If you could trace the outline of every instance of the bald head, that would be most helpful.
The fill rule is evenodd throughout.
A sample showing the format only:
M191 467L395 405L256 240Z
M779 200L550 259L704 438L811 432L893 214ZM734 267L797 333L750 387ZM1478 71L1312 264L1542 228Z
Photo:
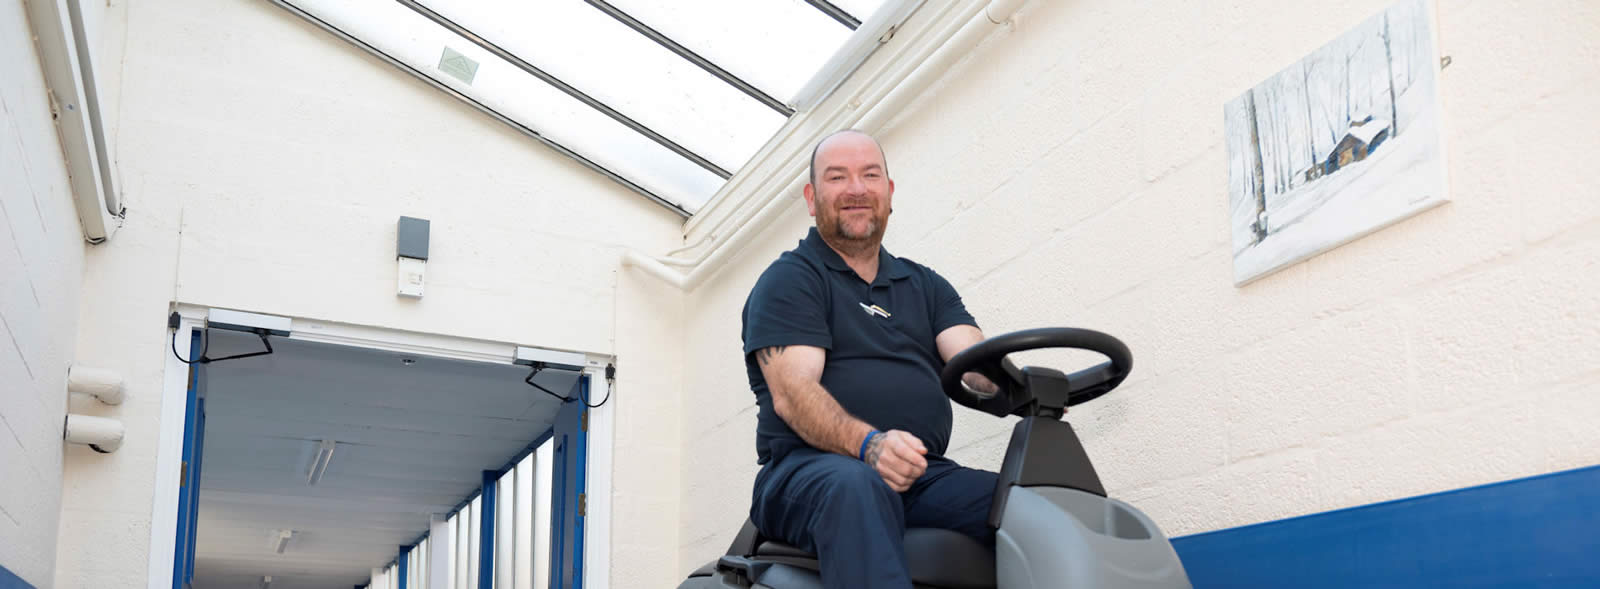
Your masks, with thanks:
M829 134L818 142L811 155L809 170L809 180L812 184L816 184L817 178L817 165L818 155L826 148L841 141L864 139L872 144L877 150L879 157L883 161L884 175L888 176L886 156L875 138L865 132L854 129L846 129Z

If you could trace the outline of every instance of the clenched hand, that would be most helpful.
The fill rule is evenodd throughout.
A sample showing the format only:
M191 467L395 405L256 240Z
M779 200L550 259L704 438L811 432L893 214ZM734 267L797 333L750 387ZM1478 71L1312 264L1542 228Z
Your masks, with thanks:
M891 430L873 437L867 448L865 455L866 462L875 469L883 480L896 492L906 492L913 482L925 472L927 465L925 457L927 450L923 443L915 436L901 430Z

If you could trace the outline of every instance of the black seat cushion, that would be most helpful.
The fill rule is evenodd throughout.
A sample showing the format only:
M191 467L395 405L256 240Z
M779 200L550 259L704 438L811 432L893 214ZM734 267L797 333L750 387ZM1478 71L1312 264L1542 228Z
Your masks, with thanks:
M906 531L905 545L909 568L914 583L948 589L991 589L995 587L994 551L971 537L950 530L931 528L911 528ZM790 545L774 541L765 541L756 548L756 556L767 557L790 564L818 570L815 556Z

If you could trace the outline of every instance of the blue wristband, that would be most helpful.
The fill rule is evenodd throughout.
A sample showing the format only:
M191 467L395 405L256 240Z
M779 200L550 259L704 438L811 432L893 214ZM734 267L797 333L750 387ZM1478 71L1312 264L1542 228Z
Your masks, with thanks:
M869 444L873 438L881 433L877 430L873 430L864 438L858 453L858 459L864 462L865 460L865 452Z

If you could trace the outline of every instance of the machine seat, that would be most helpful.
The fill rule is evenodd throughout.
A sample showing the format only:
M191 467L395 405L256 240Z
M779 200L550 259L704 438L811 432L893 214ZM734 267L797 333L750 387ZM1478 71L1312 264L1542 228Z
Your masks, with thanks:
M911 528L906 531L905 545L912 581L919 586L930 586L942 589L991 589L995 587L994 551L968 536L951 530L932 528ZM819 571L816 556L787 544L769 540L758 545L754 556Z
M689 578L704 577L708 577L714 575L716 571L717 561L714 560L690 573Z

